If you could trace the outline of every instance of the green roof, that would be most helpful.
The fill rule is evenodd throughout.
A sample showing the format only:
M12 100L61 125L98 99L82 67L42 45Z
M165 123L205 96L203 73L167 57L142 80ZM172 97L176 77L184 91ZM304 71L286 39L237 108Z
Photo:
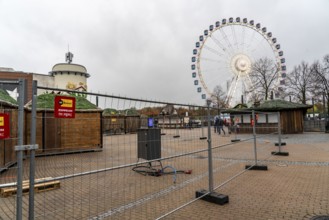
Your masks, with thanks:
M50 94L42 94L38 96L37 97L37 108L40 109L54 109L54 99L56 95L57 94L53 94L49 93ZM77 96L61 95L62 96L75 97L76 99L76 109L79 110L84 110L99 109L97 106L87 100L86 98ZM30 105L29 103L29 107L31 107Z
M312 105L308 105L297 103L295 103L283 100L275 99L277 100L268 100L261 104L259 105L261 106L251 108L251 109L258 110L276 110L274 111L280 110L284 110L303 109L307 109L312 107Z
M241 104L237 104L234 108L233 106L233 109L245 109L249 107L245 104L239 103Z
M103 115L115 115L119 114L118 110L110 108L106 108L105 110L104 108Z
M234 108L222 110L223 113L239 113L250 112L251 110L262 111L280 111L284 110L307 109L312 107L312 105L308 105L297 103L290 102L288 101L276 99L277 100L268 100L256 107L254 106L248 108L247 109L245 104L239 104L234 107Z
M0 100L3 102L14 105L16 105L17 107L18 103L15 99L10 96L6 90L0 89Z
M104 116L119 115L134 116L139 115L139 113L136 108L132 107L133 108L121 110L117 110L112 108L108 108L104 109L103 114Z

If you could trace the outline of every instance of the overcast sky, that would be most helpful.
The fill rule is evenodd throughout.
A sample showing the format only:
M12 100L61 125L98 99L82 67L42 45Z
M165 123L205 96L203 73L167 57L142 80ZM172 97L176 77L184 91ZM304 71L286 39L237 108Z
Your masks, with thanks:
M210 25L223 18L238 17L252 19L267 27L277 38L285 55L288 71L303 61L311 63L315 60L322 59L324 55L329 54L329 0L324 0L92 0L0 0L0 67L10 67L20 71L47 74L56 63L65 62L65 54L69 49L74 54L73 63L84 65L92 76L88 80L88 91L171 102L204 104L196 90L191 75L191 61L192 51L198 38Z

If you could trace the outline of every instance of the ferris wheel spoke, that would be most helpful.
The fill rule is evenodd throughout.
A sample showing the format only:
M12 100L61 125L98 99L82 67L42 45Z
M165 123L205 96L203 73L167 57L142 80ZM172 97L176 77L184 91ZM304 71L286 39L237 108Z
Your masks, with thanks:
M251 48L250 53L254 55L255 59L256 57L260 58L268 56L268 54L265 54L264 51L266 51L267 48L265 46L266 43L268 43L264 38L260 40Z
M238 46L237 38L234 27L236 25L231 25L231 29L233 37L234 42L234 46L235 46L238 51L239 49L239 44Z
M229 51L228 48L227 48L222 44L220 42L213 34L212 36L211 34L210 39L212 39L213 42L225 53L227 53Z
M218 72L219 70L228 69L225 67L221 67L223 68L218 68L208 69L202 70L202 74L205 75L205 73L207 73Z
M230 106L232 101L232 100L236 91L237 86L240 78L240 74L237 75L233 77L231 82L230 85L226 99L226 104L227 102Z
M254 52L263 53L264 49L267 49L265 48L263 43L266 42L264 43L268 43L262 36L260 39L256 41L253 45L250 45L248 50L246 50L252 54L256 53ZM260 47L262 47L262 49L257 49Z
M237 75L233 77L230 83L230 88L229 86L227 98L230 98L232 96L232 92L234 89L233 90L234 86L231 85L235 85L236 81L238 76Z
M211 78L211 80L208 80L210 84L212 80L213 82L214 77L219 77L223 79L224 78L223 75L225 76L226 74L229 70L229 68L224 66L220 68L219 68L204 70L203 69L202 73L199 73L199 77L202 78L206 77L207 79Z
M220 53L216 50L206 45L204 45L204 47L202 48L204 48L216 55L220 56L220 57L224 56L224 54Z
M248 43L245 48L248 52L248 48L252 46L254 43L255 38L256 34L257 31L251 28L251 30L253 30L250 37L248 41L247 40Z
M241 40L241 44L242 48L241 51L244 52L244 47L243 47L245 43L245 28L242 28Z
M229 59L226 57L219 57L215 59L216 58L210 58L207 56L208 57L203 56L199 58L199 60L204 61L222 64L222 65L226 64L225 65L229 63Z
M221 34L222 32L223 37L227 44L229 49L230 49L232 55L233 53L234 55L234 47L233 49L232 45L229 40L226 34L223 29L220 29Z
M249 74L245 77L248 79L244 81L245 86L247 91L252 92L254 91L254 86L252 81L249 75Z
M208 71L204 71L204 73L199 73L199 78L201 83L206 91L210 94L213 92L208 88L213 88L217 85L225 86L223 84L223 72L225 76L227 71L227 68L220 68L215 71L215 70Z
M224 59L217 59L219 60L209 58L201 57L203 58L199 58L203 61L207 61L217 63L222 63L222 61L220 61Z
M268 50L268 47L266 48L265 46L267 43L267 47L269 45L268 44L267 40L263 39L265 38L261 36L261 38L257 40L254 40L254 43L249 45L246 48L245 52L249 54L249 55L252 59L254 62L259 59L267 56L268 55L264 55L264 51ZM272 54L273 56L273 52L272 50Z
M246 79L244 82L246 89L246 97L247 95L246 99L248 100L253 97L257 97L258 100L258 96L256 91L255 88L254 84L251 79L249 75L247 77L247 81Z

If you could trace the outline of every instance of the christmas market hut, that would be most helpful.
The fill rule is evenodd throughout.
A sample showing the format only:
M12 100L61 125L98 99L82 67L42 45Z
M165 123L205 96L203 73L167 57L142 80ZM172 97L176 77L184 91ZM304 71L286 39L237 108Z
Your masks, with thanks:
M10 96L6 90L0 89L0 126L2 127L0 133L0 172L6 169L12 165L16 163L16 156L15 147L18 143L18 104L16 100ZM9 129L6 131L2 130L4 129Z
M37 97L36 136L36 141L39 146L39 150L37 150L37 154L55 154L64 152L85 151L97 151L102 149L102 111L103 111L83 97L77 96L66 96L75 98L75 114L74 118L61 118L55 117L54 110L54 103L55 97L59 94L42 94ZM25 117L26 122L25 137L28 144L30 139L31 115L31 102L29 102L26 107L27 111Z
M141 126L141 117L138 111L134 108L127 109L123 110L118 110L110 108L106 108L103 112L103 118L102 116L103 126L103 133L107 135L122 134L131 133L135 133Z
M250 106L238 104L235 108L229 109L222 111L224 113L230 113L231 119L234 123L239 125L239 133L252 133L251 124L251 113L253 109L256 113L256 133L270 133L278 131L278 117L280 117L281 133L286 134L303 133L304 123L304 117L306 113L307 109L313 107L310 105L308 105L290 102L283 100L275 99L277 100L268 100L262 103Z

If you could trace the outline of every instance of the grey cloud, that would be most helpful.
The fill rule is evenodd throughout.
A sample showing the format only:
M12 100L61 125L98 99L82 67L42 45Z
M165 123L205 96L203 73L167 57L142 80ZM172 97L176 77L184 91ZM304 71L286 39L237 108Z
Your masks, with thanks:
M92 75L88 80L90 90L108 93L113 93L136 97L143 97L153 99L191 103L203 103L193 84L190 70L192 51L199 36L206 29L217 20L230 17L246 17L254 20L267 27L278 39L285 54L287 65L290 69L304 60L308 63L321 58L329 52L329 45L327 41L329 37L329 15L326 11L329 7L329 2L324 0L313 1L301 0L270 0L266 1L258 0L245 1L241 0L226 1L222 0L211 0L207 1L197 0L182 0L178 1L128 0L119 1L111 0L80 1L76 0L69 1L59 0L44 1L40 0L25 1L14 0L10 1L0 1L0 66L12 67L17 70L47 74L55 63L64 62L64 55L69 44L71 50L74 54L74 62L84 65Z

